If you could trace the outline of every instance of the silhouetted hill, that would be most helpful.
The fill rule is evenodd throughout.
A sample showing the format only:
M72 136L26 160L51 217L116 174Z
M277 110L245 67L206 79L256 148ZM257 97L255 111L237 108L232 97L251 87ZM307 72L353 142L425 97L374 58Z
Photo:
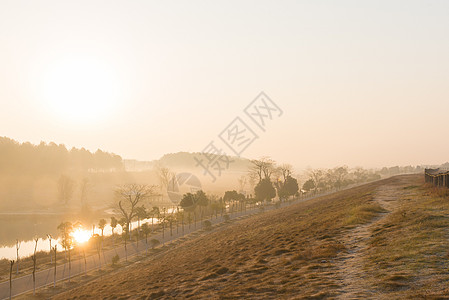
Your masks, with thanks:
M201 168L198 164L195 158L201 159L204 155L198 152L193 153L187 152L179 152L175 153L171 153L163 155L160 159L151 161L147 161L129 160L125 159L124 161L125 171L140 171L151 170L159 166L163 166L175 170L180 170L185 169L192 170L196 169L201 170ZM229 162L229 167L228 171L239 171L243 170L246 172L250 164L250 160L249 159L232 156L228 156ZM216 161L220 157L216 155L210 155L211 159Z

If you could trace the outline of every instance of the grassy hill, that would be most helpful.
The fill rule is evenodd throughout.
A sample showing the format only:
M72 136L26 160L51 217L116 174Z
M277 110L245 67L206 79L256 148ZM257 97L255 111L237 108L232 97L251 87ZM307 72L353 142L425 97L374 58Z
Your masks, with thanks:
M293 298L311 297L316 299L330 297L359 298L436 298L448 296L449 264L448 256L449 244L449 203L446 192L442 193L424 184L420 175L405 175L391 178L258 215L245 220L231 223L208 234L186 242L155 258L150 257L134 266L120 270L56 296L56 299L94 298L99 299L124 299L131 296L136 299L173 298Z

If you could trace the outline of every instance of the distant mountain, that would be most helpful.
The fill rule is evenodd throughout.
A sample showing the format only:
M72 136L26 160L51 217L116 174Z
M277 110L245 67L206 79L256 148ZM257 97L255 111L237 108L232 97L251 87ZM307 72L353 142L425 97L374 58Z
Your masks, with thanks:
M176 153L171 153L163 155L160 159L149 161L142 161L125 159L123 160L126 171L143 171L152 170L159 166L167 167L174 170L182 170L186 169L190 170L195 169L202 169L198 162L202 160L205 164L208 159L214 161L219 161L224 168L229 164L228 171L247 171L250 164L250 159L233 156L227 156L224 158L217 155L208 155L208 158L202 153L197 152L193 153L187 152L178 152Z

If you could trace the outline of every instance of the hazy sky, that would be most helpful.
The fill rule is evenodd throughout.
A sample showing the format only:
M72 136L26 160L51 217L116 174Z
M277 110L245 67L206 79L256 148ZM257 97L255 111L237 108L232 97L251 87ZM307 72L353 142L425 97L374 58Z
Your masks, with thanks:
M259 138L241 154L251 158L268 155L281 162L289 162L298 167L332 167L338 165L377 167L388 165L427 164L448 162L449 71L449 1L136 1L0 1L0 136L38 143L42 140L95 150L99 148L130 158L145 160L157 159L166 152L200 151L212 140L225 151L230 152L217 136L237 116L252 126ZM243 110L261 91L265 91L283 111L283 115L269 123L264 133L245 117Z

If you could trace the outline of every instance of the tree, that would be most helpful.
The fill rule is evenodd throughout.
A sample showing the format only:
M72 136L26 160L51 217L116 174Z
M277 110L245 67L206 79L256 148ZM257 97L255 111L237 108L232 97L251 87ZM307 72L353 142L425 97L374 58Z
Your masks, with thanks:
M148 214L145 207L143 205L136 208L136 216L138 220L138 227L137 234L137 238L139 238L140 225L140 221L146 219L148 216Z
M212 195L209 196L210 200L210 207L212 211L212 214L215 214L216 219L218 217L218 213L222 210L222 202L220 197L212 194Z
M117 253L114 257L113 255L111 262L112 260L112 266L117 266L115 265L119 262L120 258L118 254Z
M38 238L35 238L34 240L35 242L34 253L31 258L32 258L33 264L33 269L32 273L33 281L33 296L35 296L36 280L35 271L36 273L36 265L37 259L36 254L37 250Z
M207 206L209 201L208 197L206 195L202 190L198 190L195 195L196 203L197 205L202 206Z
M245 196L242 194L234 190L230 191L226 191L223 197L223 201L226 206L226 203L232 203L232 207L233 207L234 201L241 201L245 200Z
M74 184L72 179L65 175L61 175L58 181L58 186L59 200L65 204L67 205L70 200L71 200L73 193Z
M247 176L243 175L238 178L239 191L240 193L244 193L245 192L245 188L248 182L248 180Z
M204 208L208 205L209 201L208 197L206 195L202 190L198 190L195 195L196 205L200 207L200 218L202 221L204 210Z
M261 159L257 160L251 160L252 167L251 165L249 172L250 176L257 178L260 183L263 179L270 178L275 169L275 161L268 157L262 157Z
M316 188L315 183L313 179L310 179L306 181L303 185L303 190L305 190L307 192Z
M310 179L312 179L314 184L314 188L315 192L316 192L318 188L322 187L324 182L325 174L324 170L320 169L309 169L308 171Z
M50 257L51 259L50 264L52 264L52 252L51 254L52 248L52 236L51 234L47 234L47 237L49 241L49 251Z
M159 207L155 206L154 206L151 211L150 213L151 215L151 220L152 224L151 229L152 233L154 230L154 218L157 216L159 219L160 212Z
M255 196L258 201L269 201L276 196L276 191L270 179L271 178L264 178L256 185L255 190Z
M129 184L121 187L116 190L116 196L118 200L118 205L119 211L126 222L126 226L129 228L132 219L136 217L138 212L137 207L145 200L153 194L154 186L141 185L135 184Z
M185 194L184 194L179 205L185 210L192 210L195 206L196 202L195 195L191 193L187 193Z
M12 298L12 274L13 266L15 262L14 260L10 260L10 268L9 285L9 299L11 300Z
M110 224L112 232L112 235L114 235L114 231L117 225L118 225L118 221L113 215L111 218Z
M57 228L60 232L62 237L61 244L64 249L68 252L69 266L69 281L70 283L71 269L71 253L70 251L73 244L73 239L71 235L73 227L72 223L70 222L62 222Z
M107 223L105 219L100 219L98 226L100 228L101 232L101 235L103 238L104 234L104 229Z
M103 236L97 235L99 234L94 234L92 237L92 239L96 247L97 254L99 259L99 270L101 270L101 252L102 246Z
M150 243L153 250L154 250L155 247L160 244L160 241L154 238L150 240Z
M148 223L143 223L141 227L142 231L145 236L146 244L148 244L148 236L151 232L151 228L149 227Z
M161 227L162 225L162 235L163 243L165 243L165 227L167 222L166 209L164 206L162 209L163 214L159 218L159 223Z
M207 220L206 219L203 223L203 226L206 231L211 231L212 229L212 225L211 221Z
M339 190L344 185L349 172L348 171L348 167L346 166L342 166L344 167L338 167L332 170L332 172L334 179L334 184L335 188Z
M287 175L284 180L280 180L275 184L277 189L278 195L280 200L286 199L291 196L295 195L298 191L299 189L298 185L297 180L289 175Z
M223 200L226 204L226 202L235 201L239 199L239 193L237 191L233 190L231 191L225 191L225 193L223 197Z
M119 224L122 228L122 237L124 241L125 255L125 259L127 262L127 242L129 231L129 227L126 219L125 218L121 218L119 221Z
M20 244L19 240L16 240L16 261L17 269L16 274L18 274L19 270L19 251L21 243Z
M100 219L98 227L100 228L101 232L101 238L97 238L96 240L99 240L99 250L98 250L100 253L103 248L104 234L104 229L107 223L105 219ZM100 265L100 270L101 268L101 262L99 259ZM100 259L100 255L99 253L99 257Z
M354 177L356 182L359 183L367 181L369 175L368 172L361 167L356 167L354 171L353 172ZM387 168L384 167L382 170Z
M161 189L167 189L170 182L174 177L175 176L175 172L173 172L167 167L158 166L157 169L157 174L159 178L160 184Z
M258 179L257 174L251 173L247 175L249 187L249 190L252 191L254 190L256 184L258 183Z
M54 253L54 286L53 286L55 289L56 279L57 263L57 245L55 245L52 250Z
M278 171L282 177L282 178L285 182L286 180L290 175L291 178L292 172L292 166L289 164L282 164L282 165L278 167Z

